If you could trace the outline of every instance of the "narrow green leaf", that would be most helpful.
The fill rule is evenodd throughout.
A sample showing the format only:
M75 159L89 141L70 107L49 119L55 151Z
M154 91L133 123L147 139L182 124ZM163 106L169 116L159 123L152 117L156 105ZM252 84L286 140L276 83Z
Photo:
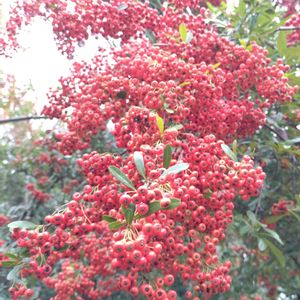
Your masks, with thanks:
M140 175L145 179L146 179L146 177L144 161L142 152L138 151L135 151L133 155L134 157L134 162L137 169Z
M249 227L246 225L244 225L244 226L239 229L241 230L239 230L241 235L243 235L249 232Z
M109 224L109 228L112 230L116 230L122 227L124 224L118 221L114 221L116 222L113 222Z
M17 260L18 258L19 257L15 254L11 253L4 253L4 256L6 256L12 259L13 260Z
M265 231L273 238L279 243L282 245L284 244L277 232L275 232L275 231L268 228L264 228Z
M191 84L191 82L183 82L179 84L180 87L184 87Z
M300 143L300 137L297 137L297 138L287 140L284 142L290 145Z
M104 220L110 223L117 221L116 219L108 215L103 215L102 218L102 220Z
M266 250L267 246L264 242L264 240L260 238L258 240L258 249L263 252L264 251Z
M172 157L172 149L170 145L166 145L165 150L164 148L163 161L163 166L164 168L168 168L170 165Z
M216 69L222 64L218 62L218 63L212 65L213 70L214 69Z
M7 225L10 231L12 232L14 228L27 229L35 229L38 225L35 224L31 222L27 221L15 221L11 223L10 223Z
M177 208L181 203L181 200L177 198L170 198L171 202L168 208L166 209L168 210Z
M256 217L256 216L252 211L248 210L247 213L248 218L250 219L253 224L257 224L258 222L257 218Z
M139 219L147 217L156 212L162 210L169 210L177 208L181 203L181 200L177 198L170 198L171 202L168 208L162 208L161 206L161 202L159 201L154 201L150 203L149 204L149 211L144 215L137 214L135 217L135 219Z
M163 176L165 176L169 174L177 174L188 169L189 168L189 164L187 163L180 163L170 167L167 170L166 169L162 175Z
M188 31L185 42L188 44L192 41L193 37L193 35L192 31Z
M157 114L156 115L156 120L159 131L162 136L164 132L164 122L162 118Z
M266 239L263 239L264 243L266 244L270 251L275 257L279 263L282 267L285 265L285 259L284 255L280 249L273 244L273 243Z
M175 124L170 127L166 129L166 131L179 130L183 128L183 125L181 124Z
M239 2L239 6L237 7L236 12L240 19L242 20L242 16L243 18L246 14L246 5L244 1L245 0L240 0Z
M152 44L155 44L156 42L157 41L155 36L152 30L148 29L146 29L145 32L146 37L147 37Z
M278 51L281 56L283 56L287 53L285 53L287 49L287 32L289 31L279 31L278 37L277 40L277 47Z
M8 273L6 278L7 278L8 281L19 281L19 272L21 268L21 265L18 265L16 266Z
M120 11L124 10L128 8L128 5L124 3L121 4L116 8Z
M109 171L113 177L114 177L123 184L131 189L135 190L135 188L133 184L125 174L118 168L114 166L110 166L109 169Z
M160 201L153 201L148 204L149 208L148 212L144 215L137 214L135 217L137 219L145 218L146 217L160 210L161 210Z
M221 145L222 149L227 156L234 161L238 161L237 158L237 156L235 154L227 145L223 144Z
M14 260L12 261L2 261L1 264L2 267L12 267L16 266L19 262Z
M287 214L284 214L280 215L272 216L265 218L265 222L268 224L276 223L277 222L287 216L285 215Z
M123 206L122 207L123 212L126 220L127 224L131 225L134 217L135 209L136 208L134 204L132 203L130 203L128 208L127 208Z
M206 3L207 7L210 11L214 13L216 9L208 0Z
M232 144L232 150L235 155L237 154L237 140L234 140Z
M187 36L187 29L186 25L182 23L181 25L180 23L179 30L180 36L183 42L186 42Z
M299 223L300 221L300 216L295 212L291 209L289 210L288 210L291 215L295 217L298 221Z
M171 114L175 113L174 112L174 110L167 108L166 107L165 111Z

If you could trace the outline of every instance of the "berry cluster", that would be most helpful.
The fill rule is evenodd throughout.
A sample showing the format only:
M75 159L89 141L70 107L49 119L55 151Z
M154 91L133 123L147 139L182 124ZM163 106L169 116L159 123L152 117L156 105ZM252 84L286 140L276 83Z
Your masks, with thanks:
M12 235L18 246L28 251L29 260L22 264L21 277L34 276L56 291L55 299L102 299L122 291L134 297L142 295L147 299L196 299L200 296L226 292L230 289L229 261L222 262L218 254L219 245L226 237L226 229L233 219L234 199L238 197L245 201L258 195L265 178L262 168L255 165L249 156L238 157L225 143L254 134L265 121L265 110L274 103L290 101L297 88L289 86L284 73L288 68L280 59L273 65L265 50L254 43L246 49L221 36L206 20L206 9L202 8L189 16L182 8L188 4L198 6L199 1L175 1L175 5L163 6L159 12L149 6L149 2L123 1L74 1L72 9L64 0L26 1L14 9L8 27L12 41L22 24L30 21L37 14L51 20L59 48L69 56L73 54L76 43L82 44L90 34L121 39L121 49L111 48L98 54L91 63L74 63L70 76L60 79L60 88L49 94L50 104L44 108L44 115L62 120L67 126L66 132L56 134L57 143L53 147L66 155L90 147L93 136L108 129L115 139L119 154L90 151L76 161L87 183L82 190L74 193L70 201L45 218L45 225L25 230L15 229ZM38 159L43 163L54 162L57 167L66 162L54 156L43 156ZM182 282L185 292L175 291L175 280ZM47 175L38 172L41 185L47 181ZM54 268L59 270L55 276L51 274Z
M291 32L288 36L288 42L289 46L294 46L300 43L300 13L296 13L291 16L291 18L286 22L286 26L293 28L297 28Z
M288 212L288 209L294 208L295 206L295 202L293 201L282 199L281 198L278 202L278 203L273 204L271 209L272 215L282 215Z

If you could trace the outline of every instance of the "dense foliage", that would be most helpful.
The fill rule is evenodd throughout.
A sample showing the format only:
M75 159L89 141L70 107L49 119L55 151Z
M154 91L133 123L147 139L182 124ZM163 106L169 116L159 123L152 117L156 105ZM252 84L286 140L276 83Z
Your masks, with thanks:
M299 76L299 14L290 1L239 1L239 6L229 13L224 3L197 1L75 1L55 0L31 1L27 0L14 7L2 41L5 56L18 48L18 32L37 16L52 24L58 49L71 60L79 47L91 36L104 36L112 46L100 50L91 62L75 62L68 77L61 78L57 90L49 92L49 103L43 110L43 116L60 120L53 132L43 133L31 146L28 139L14 148L15 136L3 149L4 164L0 165L7 175L0 184L7 189L1 205L3 212L0 224L10 223L1 229L4 237L0 261L3 267L12 269L3 273L13 285L9 288L6 280L1 287L5 296L14 299L133 299L277 299L281 297L296 299L300 296L298 234L300 217L299 156ZM18 193L14 188L13 180L18 180ZM10 176L22 171L26 176ZM16 153L22 149L22 158Z

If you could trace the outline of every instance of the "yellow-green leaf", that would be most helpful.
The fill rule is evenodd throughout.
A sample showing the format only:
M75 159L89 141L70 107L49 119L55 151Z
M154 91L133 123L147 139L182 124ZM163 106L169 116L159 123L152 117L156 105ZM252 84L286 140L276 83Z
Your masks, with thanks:
M157 114L156 115L156 120L159 131L162 136L164 132L164 122L162 118Z

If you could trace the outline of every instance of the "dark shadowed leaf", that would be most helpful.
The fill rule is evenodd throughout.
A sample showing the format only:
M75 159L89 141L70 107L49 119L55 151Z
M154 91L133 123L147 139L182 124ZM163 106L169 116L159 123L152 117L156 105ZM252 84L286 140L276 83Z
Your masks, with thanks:
M170 145L166 145L166 146L164 150L163 159L163 166L164 168L168 168L170 165L170 164L172 157L172 149Z

